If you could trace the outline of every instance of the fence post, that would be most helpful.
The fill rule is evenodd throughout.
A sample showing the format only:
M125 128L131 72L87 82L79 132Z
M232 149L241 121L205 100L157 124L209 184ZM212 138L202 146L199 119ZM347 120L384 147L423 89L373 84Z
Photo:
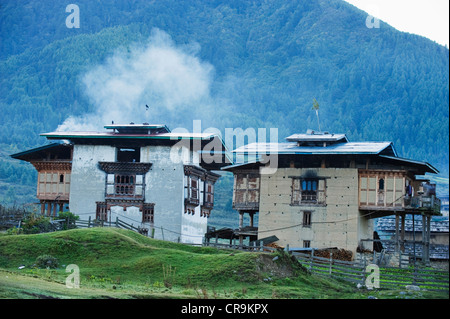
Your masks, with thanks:
M310 261L310 265L309 269L310 267L310 272L312 272L312 265L314 253L314 248L312 248L311 252Z
M416 285L417 271L417 266L415 262L414 264L413 279L412 285Z
M89 216L88 221L88 228L90 228L91 222L91 216Z
M363 266L361 274L362 279L361 277L361 282L362 280L361 284L363 286L365 286L366 276L366 266L367 262L365 256L365 254L363 260L363 265L361 266Z
M261 239L260 244L260 251L263 252L264 250L263 246L263 242Z
M332 252L330 252L329 265L329 274L331 277L332 273Z
M119 228L119 219L117 215L116 218L116 222L115 223L117 228Z

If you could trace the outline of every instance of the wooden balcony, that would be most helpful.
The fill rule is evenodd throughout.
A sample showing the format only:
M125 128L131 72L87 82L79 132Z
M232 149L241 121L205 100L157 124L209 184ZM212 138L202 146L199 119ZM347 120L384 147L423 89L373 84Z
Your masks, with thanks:
M429 213L433 215L440 215L441 204L441 200L434 195L428 195L430 196L422 195L411 197L406 195L403 200L403 206L406 211L417 211Z
M246 173L235 174L234 184L233 199L233 209L244 211L255 211L259 210L260 188L260 178L258 174L252 173Z
M242 202L233 202L233 206L232 204L233 209L237 210L248 211L258 211L259 209L259 200L258 202L252 201L246 201Z
M379 214L374 213L372 218L391 215L395 212L403 212L407 214L421 214L423 213L429 215L440 215L440 211L441 203L440 199L433 195L425 195L411 196L405 195L394 203L389 205L385 205L382 201L377 201L376 203L362 204L360 202L359 210L366 210L375 211Z

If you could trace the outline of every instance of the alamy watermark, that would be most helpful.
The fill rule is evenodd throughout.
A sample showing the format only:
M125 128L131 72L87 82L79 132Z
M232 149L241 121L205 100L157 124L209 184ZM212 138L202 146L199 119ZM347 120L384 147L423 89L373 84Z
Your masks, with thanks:
M377 29L380 28L380 20L374 16L380 16L380 10L378 6L376 5L370 5L367 11L372 13L367 16L366 19L365 23L366 27L370 29L375 28Z
M80 13L79 6L75 4L68 4L65 9L66 13L70 13L66 18L65 23L67 28L80 28Z
M71 264L66 267L66 273L71 273L66 279L66 287L69 288L80 288L80 271L78 265L74 264Z
M223 164L227 159L227 155L232 155L229 164L244 164L248 162L258 162L264 165L260 169L260 174L271 174L275 173L278 167L278 151L272 147L278 143L278 128L259 128L256 130L253 128L225 128L224 135L224 139L222 133L219 129L210 127L202 131L201 120L193 120L192 140L180 138L185 134L192 134L186 128L176 128L172 133L177 133L171 138L180 140L170 149L170 158L173 163L188 162L195 164L202 162L207 164L216 163ZM244 147L243 152L233 153L229 151L240 147ZM203 139L207 136L215 136L205 144Z
M369 289L380 288L380 271L378 265L374 264L370 264L365 268L366 273L370 273L369 274L366 278L365 283L366 288Z

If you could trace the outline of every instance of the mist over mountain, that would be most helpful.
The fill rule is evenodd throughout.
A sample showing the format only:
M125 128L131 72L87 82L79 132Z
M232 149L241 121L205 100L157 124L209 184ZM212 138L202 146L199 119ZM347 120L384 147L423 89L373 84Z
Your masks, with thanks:
M202 129L214 127L222 131L226 128L277 128L280 141L294 133L304 133L308 128L317 129L317 123L312 104L314 98L320 103L320 125L322 130L347 134L351 141L392 141L400 156L429 162L441 171L439 181L448 186L449 132L449 49L420 36L399 32L382 21L377 29L366 26L367 14L342 0L278 1L167 1L105 1L81 0L76 2L79 8L80 28L66 27L66 3L54 0L40 1L21 1L5 0L0 3L0 203L30 202L35 192L36 174L31 166L8 158L9 154L47 143L39 134L48 131L94 127L99 128L113 121L154 122L163 123L172 128L182 127L192 130L193 120L202 120ZM219 208L229 207L231 199L223 195Z

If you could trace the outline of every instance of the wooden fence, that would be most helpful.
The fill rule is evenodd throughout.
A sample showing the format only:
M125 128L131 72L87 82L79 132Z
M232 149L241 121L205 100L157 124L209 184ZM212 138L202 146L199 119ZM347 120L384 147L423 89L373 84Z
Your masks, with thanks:
M392 267L379 267L379 288L392 289L403 289L408 285L414 285L427 290L449 292L449 272L447 271L432 269L417 266L415 267L404 268ZM315 256L313 251L310 253L291 252L301 264L311 272L320 275L328 276L341 279L365 286L366 286L366 281L371 272L364 261L360 262L352 262L333 259L330 253L330 258L326 258Z
M449 272L445 271L415 266L407 268L391 267L379 267L379 280L380 288L393 289L402 289L409 285L414 285L427 290L449 292ZM332 258L332 254L327 258L315 256L313 248L309 253L290 251L289 253L296 257L299 262L312 273L341 279L365 286L367 278L370 274L367 267L369 265L364 259L357 262L344 261ZM52 220L52 224L56 230L60 229L64 223L69 228L79 227L81 228L100 227L116 227L135 231L147 235L148 230L144 228L134 226L123 221L118 218L114 221L104 221L92 220L89 216L89 220L77 220L68 222L64 219L58 220ZM237 249L258 252L275 252L275 248L263 246L261 241L259 246L254 242L250 245L241 245L232 242L228 244L214 242L216 243L205 242L202 246L209 246L227 249Z
M236 243L230 242L232 243L225 243L211 242L205 241L202 245L202 246L207 247L213 247L225 249L233 249L244 250L252 252L264 252L262 251L269 252L273 252L277 250L275 248L263 246L263 245L262 241L259 246L254 242L248 245L241 244L234 242Z
M88 220L77 220L73 221L73 223L76 227L80 228L101 227L115 227L135 231L146 235L148 230L146 228L136 227L121 220L117 217L115 221L106 221L92 220L90 216Z

